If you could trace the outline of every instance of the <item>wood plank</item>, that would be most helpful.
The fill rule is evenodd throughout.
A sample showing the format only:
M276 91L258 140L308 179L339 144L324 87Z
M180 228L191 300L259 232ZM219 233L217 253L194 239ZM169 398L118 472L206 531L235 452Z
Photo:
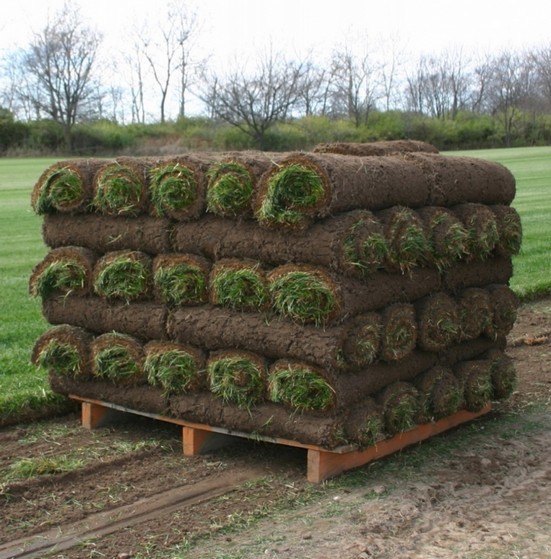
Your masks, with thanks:
M433 423L419 425L410 430L378 443L374 446L363 450L359 450L338 454L321 448L308 450L307 479L313 483L319 483L345 471L362 466L376 459L382 458L409 446L422 441L486 414L492 409L490 403L478 412L471 412L464 410Z

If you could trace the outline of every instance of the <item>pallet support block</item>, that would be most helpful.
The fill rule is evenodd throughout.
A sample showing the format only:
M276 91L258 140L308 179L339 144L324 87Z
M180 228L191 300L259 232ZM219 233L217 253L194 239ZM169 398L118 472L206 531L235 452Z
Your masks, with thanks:
M89 429L98 428L122 420L130 414L144 416L182 426L183 456L193 456L212 451L227 445L238 437L307 449L307 480L313 483L320 483L345 471L362 466L372 461L391 454L491 412L492 406L488 404L478 412L461 411L432 423L423 424L365 449L359 449L349 446L329 450L319 446L283 439L231 431L221 428L129 409L113 404L71 395L71 398L80 402L82 406L82 427Z

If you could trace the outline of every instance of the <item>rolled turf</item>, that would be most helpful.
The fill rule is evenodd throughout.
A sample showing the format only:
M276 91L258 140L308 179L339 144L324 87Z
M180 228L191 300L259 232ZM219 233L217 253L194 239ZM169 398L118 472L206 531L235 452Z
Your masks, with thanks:
M115 162L107 163L98 169L94 178L94 192L92 200L92 206L96 212L104 215L119 216L136 216L145 212L148 200L147 173L147 166L146 161L138 158L119 158Z
M29 291L31 295L45 299L52 296L64 296L71 293L79 295L89 294L91 290L93 269L98 255L87 249L80 247L68 246L51 250L40 263L35 266L31 274L29 282Z
M360 368L372 363L378 358L381 334L380 316L376 313L368 313L346 321L341 325L324 329L309 325L297 324L283 318L275 317L268 318L259 313L245 313L217 307L197 306L175 310L168 318L168 331L171 338L183 343L188 343L211 350L233 347L258 353L272 359L287 358L307 361L332 370L339 370L345 368Z
M262 176L254 203L255 216L262 225L278 227L303 228L311 225L312 220L356 209L377 210L401 204L419 208L427 203L428 189L422 170L405 162L400 156L360 157L335 154L293 153L281 160Z
M252 216L252 201L257 188L257 184L261 175L268 170L278 155L260 152L246 151L227 154L211 164L208 169L207 174L208 181L206 197L207 201L207 212L223 217Z
M460 324L460 336L461 340L472 340L487 332L492 328L493 316L493 308L489 293L486 289L479 287L472 287L464 290L459 296L458 301Z
M86 213L93 194L93 178L98 169L106 164L106 160L88 159L74 160L61 161L47 168L42 174L34 186L31 196L31 204L36 214L43 215L59 212L64 213Z
M166 305L147 301L140 301L127 303L122 301L110 301L104 298L94 296L90 297L67 296L63 298L55 298L44 301L42 310L45 318L50 324L71 324L81 327L98 334L111 331L116 331L137 337L143 340L162 340L167 339L166 326L168 311Z
M458 306L455 300L450 296L444 292L437 292L415 302L418 325L418 337L417 335L418 346L425 351L439 352L453 345L459 341L461 329L461 324Z
M420 398L420 413L425 422L437 420L455 413L460 409L463 403L463 388L458 379L450 368L441 365L437 365L422 373L414 379L413 383L419 392Z
M222 350L213 353L208 357L207 364L208 385L211 392L227 404L231 404L244 409L250 409L263 401L265 394L265 386L267 370L267 364L264 358L251 352L239 350Z
M498 234L498 239L496 247L496 251L498 255L506 257L516 255L520 252L522 241L522 225L520 217L516 209L510 206L500 205L488 206L495 216Z
M482 409L485 405L491 401L493 395L492 374L492 362L488 359L477 359L458 363L453 367L454 373L463 389L464 401L464 407L469 411L476 412Z
M151 293L152 283L152 264L151 257L142 251L135 251L122 250L107 253L97 261L94 268L93 281L94 292L99 296L114 300L119 299L128 302L149 297Z
M153 261L153 274L154 294L157 300L166 304L170 307L175 307L185 305L199 305L208 301L210 264L205 258L191 254L163 254L156 257Z
M210 302L215 305L247 312L267 310L270 304L270 299L266 274L259 262L234 259L221 259L214 264L211 271L209 280L210 292Z
M378 401L382 408L385 425L385 429L391 436L411 429L418 423L420 414L420 398L419 393L415 387L409 382L398 381L391 384L379 393L378 397Z
M90 349L93 336L84 329L67 324L62 324L49 329L38 338L33 348L31 358L32 363L62 376L73 378L89 378L91 374Z
M507 168L499 163L472 157L459 157L417 152L419 153L405 153L402 157L415 166L422 172L427 181L428 194L424 205L450 207L466 202L484 204L497 204L510 205L514 198L516 191L516 184L514 176Z
M471 259L478 259L485 260L491 256L498 242L499 236L495 214L488 207L482 204L468 203L464 203L453 207L452 210L457 217L461 220L468 234L467 247L467 251Z
M361 275L382 268L387 249L381 225L371 212L359 210L324 219L305 231L291 231L262 228L252 220L243 220L235 221L213 216L206 216L197 222L179 223L174 226L173 242L176 251L184 253L196 252L210 259L237 258L256 260L269 264L300 263L309 263L325 267L347 275Z
M144 371L147 376L148 384L161 387L166 395L187 393L205 389L207 385L206 378L206 359L204 353L200 350L187 345L160 341L151 341L144 346Z
M45 244L52 248L71 245L81 246L102 253L120 250L138 250L153 254L170 253L172 249L170 238L171 225L169 220L144 216L132 218L105 216L98 216L97 214L83 215L51 214L44 217L42 232Z
M483 356L491 362L491 378L493 390L493 398L499 400L507 399L514 393L518 385L518 375L513 360L501 350L496 348L489 351Z
M412 352L416 345L417 337L417 324L414 305L406 303L394 303L384 308L381 312L381 359L385 361L394 361L402 359Z
M346 155L365 156L374 156L391 155L401 153L414 152L439 153L437 148L425 142L413 140L391 140L383 141L362 143L346 142L335 142L318 144L311 150L316 153L334 153Z
M110 332L101 335L94 339L91 345L92 371L94 377L108 381L118 385L137 385L146 383L146 378L143 368L143 347L136 338L116 332Z

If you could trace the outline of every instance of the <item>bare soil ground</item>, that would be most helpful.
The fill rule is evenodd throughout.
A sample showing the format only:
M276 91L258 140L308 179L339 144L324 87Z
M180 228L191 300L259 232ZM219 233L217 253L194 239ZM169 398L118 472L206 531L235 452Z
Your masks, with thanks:
M75 558L271 558L285 559L446 558L488 559L510 557L531 559L551 558L551 316L551 299L524 305L509 340L508 354L515 360L520 382L517 393L486 417L316 487L305 482L306 454L303 450L239 440L233 445L205 456L190 458L181 457L180 428L134 417L127 424L91 431L81 429L77 415L0 430L0 559L40 557Z

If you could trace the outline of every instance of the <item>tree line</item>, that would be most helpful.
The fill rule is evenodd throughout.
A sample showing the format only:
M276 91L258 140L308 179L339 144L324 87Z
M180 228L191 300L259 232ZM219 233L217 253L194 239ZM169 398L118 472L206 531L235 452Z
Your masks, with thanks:
M166 3L165 23L134 28L127 49L116 57L102 57L102 35L84 20L77 8L68 3L36 32L28 45L5 54L0 69L0 152L27 150L78 153L135 149L137 145L153 147L172 143L180 147L216 149L304 149L319 141L365 141L409 137L432 142L442 149L544 144L551 143L551 45L517 51L509 50L476 56L454 49L409 60L397 42L391 41L374 49L365 37L335 47L327 61L317 61L313 52L294 59L272 49L257 54L252 64L240 64L220 71L197 53L195 40L202 28L196 14L178 0ZM200 116L188 116L188 103L191 96L200 107Z

